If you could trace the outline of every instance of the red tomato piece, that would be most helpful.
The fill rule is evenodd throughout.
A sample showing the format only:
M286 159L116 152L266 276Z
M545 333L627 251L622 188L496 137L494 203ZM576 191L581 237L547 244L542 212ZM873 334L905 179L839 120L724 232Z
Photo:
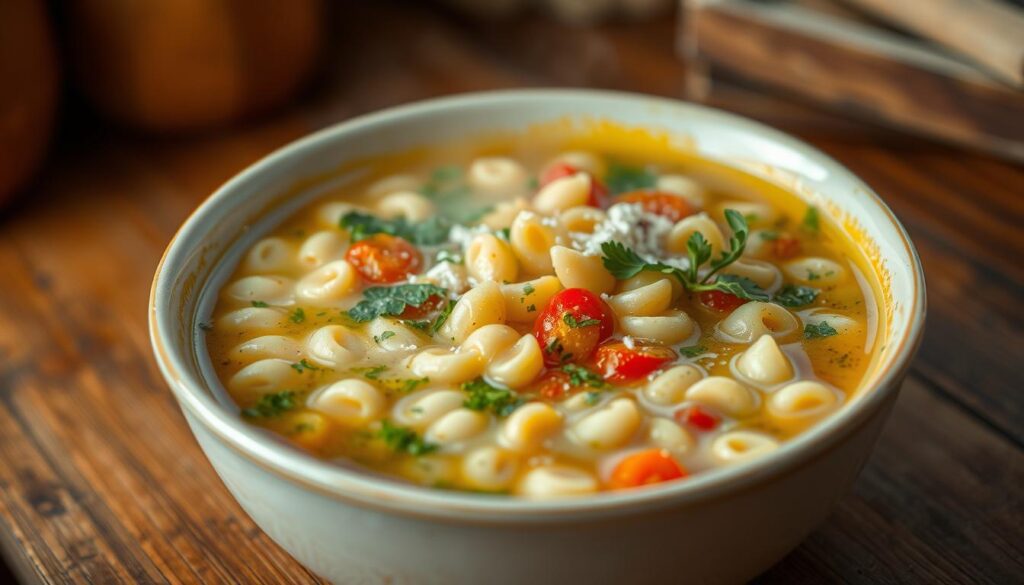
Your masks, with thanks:
M704 291L698 294L699 299L704 305L712 310L723 313L729 313L747 302L747 301L732 294L716 290Z
M551 370L542 375L534 384L535 392L542 397L551 400L558 400L570 395L576 388L572 386L569 375L561 370Z
M553 296L546 308L542 311L535 322L534 333L543 351L546 365L554 366L571 361L581 362L589 358L600 343L612 335L614 323L610 307L597 295L585 289L573 288L563 290Z
M365 280L374 283L390 283L404 279L410 274L415 274L422 267L422 256L414 245L402 238L385 234L376 234L354 244L346 253L345 258Z
M618 202L641 204L644 210L650 213L663 216L674 222L694 214L699 211L682 197L669 193L650 190L641 190L624 193L617 198Z
M676 354L671 348L653 345L635 345L631 349L621 342L614 342L603 345L597 349L595 360L597 370L607 381L619 383L626 383L640 380L667 363L677 358Z
M719 417L698 405L694 405L684 409L676 413L676 419L680 422L689 425L702 431L710 431L715 429L721 421Z
M791 236L780 236L772 242L772 251L774 256L779 259L790 259L799 256L802 251L802 246L800 240Z
M574 175L580 171L575 167L566 163L555 163L547 168L541 177L540 182L541 186L546 185L558 179ZM607 199L608 192L604 184L595 177L590 174L591 184L587 205L598 208L602 207L602 202Z
M659 449L652 449L643 451L627 456L614 468L608 486L614 489L621 489L637 487L665 482L686 477L687 471L666 452Z
M414 306L408 305L398 318L403 319L421 319L432 313L441 309L444 305L446 300L439 295L433 295L427 299L424 303L419 306Z

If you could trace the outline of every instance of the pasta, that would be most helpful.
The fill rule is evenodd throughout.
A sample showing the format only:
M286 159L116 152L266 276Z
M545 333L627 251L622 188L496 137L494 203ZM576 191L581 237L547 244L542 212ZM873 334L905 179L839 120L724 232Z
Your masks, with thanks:
M326 461L361 467L422 486L498 493L531 498L569 497L671 481L757 461L842 407L862 382L883 335L878 334L886 312L875 309L873 275L862 253L831 220L771 183L686 156L607 155L602 144L568 141L579 149L560 152L527 142L512 148L458 148L374 161L363 176L302 209L237 255L238 267L210 297L215 306L196 323L196 340L206 344L210 365L245 420Z

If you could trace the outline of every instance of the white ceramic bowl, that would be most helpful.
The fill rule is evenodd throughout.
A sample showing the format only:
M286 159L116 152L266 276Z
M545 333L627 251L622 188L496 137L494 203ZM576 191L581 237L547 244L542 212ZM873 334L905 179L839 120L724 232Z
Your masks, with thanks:
M869 455L919 341L925 314L924 282L916 252L895 217L872 190L836 162L806 144L757 123L705 107L646 96L594 91L536 90L472 94L422 102L350 120L286 146L246 169L214 193L187 221L171 243L157 271L151 297L150 331L157 360L195 435L222 480L244 508L272 538L313 571L338 583L734 583L749 579L779 560L820 523L854 480ZM799 194L858 223L873 245L885 272L889 290L887 340L877 365L868 374L868 387L839 412L762 459L746 465L710 471L664 487L552 501L539 501L431 490L377 478L317 460L275 440L242 421L211 372L197 324L210 310L212 297L248 245L325 188L320 184L294 189L298 180L325 174L347 160L501 130L512 130L565 117L598 117L624 125L662 130L691 144L703 156L725 162L795 189Z

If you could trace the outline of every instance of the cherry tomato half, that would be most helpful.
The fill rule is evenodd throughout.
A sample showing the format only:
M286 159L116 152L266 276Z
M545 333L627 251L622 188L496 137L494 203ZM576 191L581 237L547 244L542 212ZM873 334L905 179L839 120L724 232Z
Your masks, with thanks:
M772 242L772 252L775 257L782 260L794 258L800 255L802 248L800 240L791 236L780 236Z
M698 210L685 199L675 194L651 190L637 190L620 195L617 199L618 202L629 203L640 203L644 210L650 213L663 216L674 222L695 214Z
M609 487L616 489L622 489L654 484L686 477L687 471L666 452L660 449L650 449L627 456L615 467L609 481Z
M572 361L582 362L591 356L598 345L613 334L614 324L611 309L599 296L587 290L578 288L569 288L561 291L552 297L547 306L539 315L534 326L534 333L543 351L546 365L553 366Z
M676 413L675 417L678 422L689 425L703 431L710 431L715 429L721 421L719 417L698 405L693 405L682 410Z
M704 291L699 293L698 298L705 306L714 311L722 313L729 313L747 302L747 301L732 294L716 290Z
M580 171L575 167L566 163L555 163L547 168L541 177L540 182L541 186L546 185L558 179L574 175ZM606 200L608 193L607 189L601 181L590 175L591 183L591 187L587 203L588 206L602 208L602 202Z
M608 381L618 383L626 383L640 380L677 357L675 352L671 348L654 345L635 345L631 349L621 342L613 342L601 346L597 349L595 359L597 371Z
M571 384L570 377L567 373L560 370L550 370L541 376L533 385L533 387L538 395L546 399L553 400L559 400L572 394L577 389Z
M345 258L365 280L374 283L389 283L398 281L418 272L422 264L422 256L415 246L402 238L385 234L376 234L352 245L346 253Z

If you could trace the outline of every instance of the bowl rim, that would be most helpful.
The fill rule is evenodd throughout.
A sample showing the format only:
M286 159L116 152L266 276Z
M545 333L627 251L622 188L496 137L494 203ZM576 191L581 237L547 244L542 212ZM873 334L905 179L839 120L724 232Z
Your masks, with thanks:
M826 455L864 424L895 395L921 340L926 310L925 284L920 259L902 224L874 190L835 160L809 144L754 120L706 106L672 99L618 91L538 88L464 93L392 107L339 122L284 145L245 168L214 191L188 217L170 241L156 269L149 301L150 338L158 366L183 410L226 445L252 463L280 477L325 496L364 507L426 518L483 522L541 522L609 516L704 502L742 491ZM542 500L438 490L395 481L335 465L273 440L219 403L190 370L186 357L195 348L176 347L170 332L177 318L170 304L171 284L191 252L185 244L203 232L203 218L218 204L283 163L299 159L346 135L458 108L483 105L531 108L544 101L564 103L573 100L599 100L675 110L685 114L705 116L793 149L855 186L851 191L863 203L877 206L901 240L914 279L907 327L889 361L875 366L882 369L875 386L861 390L867 394L784 444L777 451L759 460L694 476L687 481L653 488L600 493L574 498ZM205 285L204 280L193 287L197 295ZM604 116L615 120L613 111Z

